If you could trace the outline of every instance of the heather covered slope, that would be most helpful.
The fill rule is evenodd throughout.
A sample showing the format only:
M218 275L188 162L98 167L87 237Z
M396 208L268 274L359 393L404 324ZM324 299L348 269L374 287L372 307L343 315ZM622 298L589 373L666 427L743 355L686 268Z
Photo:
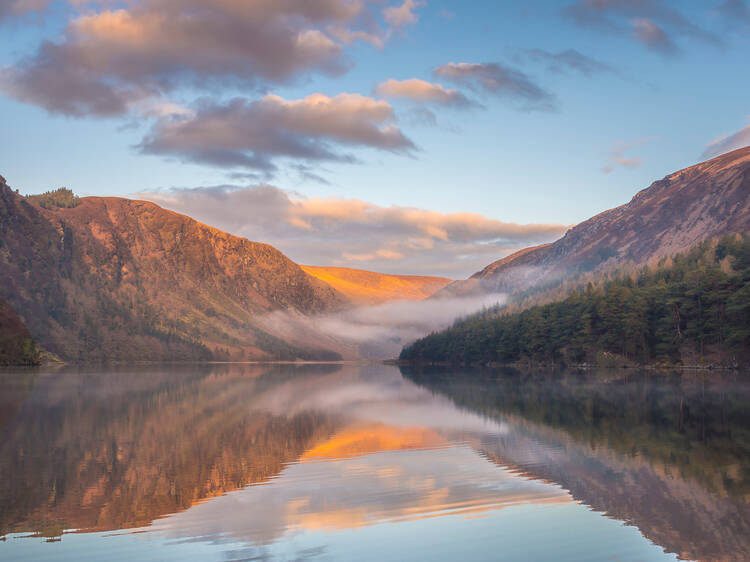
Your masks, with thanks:
M303 266L302 269L309 274L325 282L343 294L354 303L365 305L374 305L396 300L420 300L430 296L447 285L452 280L446 278L425 276L384 274L363 270L340 267Z
M45 348L67 360L158 360L338 358L329 341L286 342L267 332L260 324L263 315L280 309L302 315L333 311L345 306L348 300L328 285L308 275L273 247L230 235L149 203L117 198L82 198L72 206L44 208L14 193L2 179L0 195L0 297L5 298L26 323L35 339Z
M493 263L467 280L454 282L439 294L468 294L476 292L516 292L530 287L544 285L581 272L598 271L628 263L642 265L685 250L706 239L732 233L750 231L750 146L671 174L635 195L629 203L599 214L575 226L554 243L527 249Z

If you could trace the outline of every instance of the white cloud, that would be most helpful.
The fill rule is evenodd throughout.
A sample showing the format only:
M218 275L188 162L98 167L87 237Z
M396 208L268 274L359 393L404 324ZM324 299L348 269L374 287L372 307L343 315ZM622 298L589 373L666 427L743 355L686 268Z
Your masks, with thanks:
M607 174L613 172L618 166L624 168L632 169L640 167L643 164L641 158L636 156L627 156L626 153L631 151L636 148L644 145L657 139L655 137L646 137L628 142L621 141L615 143L609 153L609 159L603 167L602 171Z
M554 110L556 103L554 95L537 85L531 78L521 71L496 62L484 63L451 62L438 67L433 71L434 75L466 86L475 90L506 98L519 104L520 108L526 110L541 110L545 111Z
M413 79L401 80L390 79L376 86L375 94L381 97L390 98L403 98L422 103L431 103L448 106L461 107L467 107L474 104L457 90L446 88L439 84L432 83L419 79Z
M383 272L434 275L463 278L514 250L558 238L566 229L564 225L542 224L525 225L503 222L474 213L444 213L423 209L397 206L385 207L357 199L333 198L307 198L267 185L244 188L228 186L188 189L176 189L135 195L237 235L272 244L298 262L313 265L351 266Z
M395 124L395 113L387 102L355 94L341 94L331 97L320 94L313 94L298 100L287 100L275 95L267 95L261 99L252 101L245 98L236 98L226 103L203 102L196 107L194 112L181 116L171 115L158 120L140 146L142 152L178 157L187 160L219 166L252 168L269 172L276 168L273 160L284 157L310 161L321 160L354 161L354 157L340 151L340 147L368 147L400 153L407 153L417 148Z
M91 2L81 0L72 3L85 5L85 9L68 23L59 41L43 41L36 53L3 70L0 86L13 97L45 108L49 111L76 116L113 116L128 112L134 102L187 86L207 90L217 86L259 87L271 83L287 83L312 72L336 75L346 71L352 63L342 47L360 39L381 47L389 32L380 28L372 12L380 3L367 0L221 0L141 0L137 2ZM45 0L5 0L0 6L0 17L45 7ZM408 3L394 11L393 22L405 23L415 3Z
M706 148L703 154L704 158L709 158L744 147L750 146L750 125L749 125L731 134L722 136L709 143Z
M424 3L413 0L405 0L400 6L389 6L383 9L383 16L386 22L392 26L398 28L418 22L418 17L413 11Z

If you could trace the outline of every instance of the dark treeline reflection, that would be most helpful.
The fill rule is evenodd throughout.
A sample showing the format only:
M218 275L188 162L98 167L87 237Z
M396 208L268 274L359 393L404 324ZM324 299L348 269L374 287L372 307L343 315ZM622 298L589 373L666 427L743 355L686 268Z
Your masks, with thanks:
M0 535L12 532L34 532L54 538L65 529L110 530L142 526L161 516L184 510L195 502L274 477L286 463L297 459L311 445L327 437L338 426L335 414L313 411L282 415L255 406L264 399L264 392L297 375L295 367L207 367L183 367L148 372L117 370L104 373L0 374L0 510ZM305 376L329 373L340 368L335 366L305 367Z
M401 373L416 383L453 400L458 406L507 424L512 430L499 438L484 440L480 446L485 455L500 464L512 465L528 475L553 481L568 489L576 499L615 518L634 524L650 539L684 558L714 560L750 559L750 385L741 378L728 375L658 375L628 371L593 374L569 373L555 374L523 373L511 369L461 372L440 369L418 370L404 368Z

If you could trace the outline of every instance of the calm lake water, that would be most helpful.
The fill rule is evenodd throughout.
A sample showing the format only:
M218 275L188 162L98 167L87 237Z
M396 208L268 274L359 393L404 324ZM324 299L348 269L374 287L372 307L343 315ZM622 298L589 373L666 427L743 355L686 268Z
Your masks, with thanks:
M0 371L0 555L1 560L479 560L750 560L750 386L740 377L724 375L657 376L637 373L525 374L509 371L408 371L389 366L221 366L81 370Z

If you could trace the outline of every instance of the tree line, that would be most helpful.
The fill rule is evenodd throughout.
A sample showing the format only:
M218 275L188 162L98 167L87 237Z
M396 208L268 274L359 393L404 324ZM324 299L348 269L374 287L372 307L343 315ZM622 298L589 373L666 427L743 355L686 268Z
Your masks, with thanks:
M400 359L413 362L458 363L473 364L533 362L579 364L585 363L688 364L710 364L734 365L747 362L750 357L750 235L737 234L699 244L688 252L661 260L655 267L643 267L636 271L602 275L575 289L559 301L511 312L505 307L497 306L459 320L446 330L428 335L403 349Z

